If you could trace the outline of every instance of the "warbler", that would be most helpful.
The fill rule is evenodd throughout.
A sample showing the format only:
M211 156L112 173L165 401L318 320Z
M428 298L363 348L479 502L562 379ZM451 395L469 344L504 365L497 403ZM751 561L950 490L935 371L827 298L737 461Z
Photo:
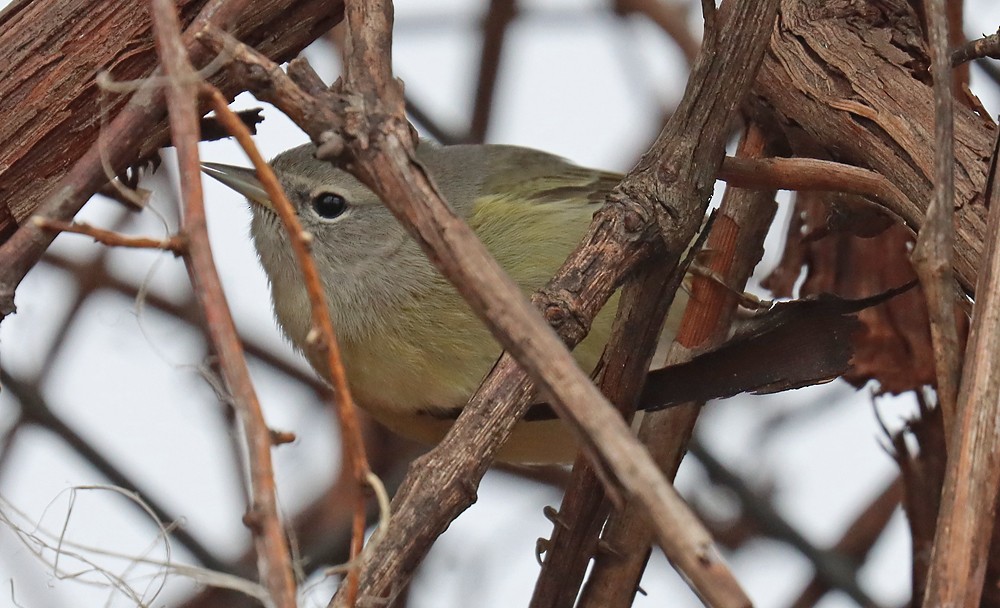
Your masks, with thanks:
M309 143L289 150L272 159L272 166L305 229L313 235L312 249L326 294L352 394L359 405L396 433L427 443L438 442L453 422L445 414L465 405L503 350L449 282L438 272L410 236L371 190L347 172L314 158L315 147ZM453 210L462 217L527 296L544 285L582 238L600 204L621 178L620 174L581 167L549 153L508 145L440 145L421 141L415 154ZM253 169L205 162L202 170L249 199L252 211L250 231L263 269L269 279L275 315L286 337L304 354L320 375L326 376L325 358L305 340L311 328L310 302L287 235ZM571 432L558 421L521 422L497 457L503 461L525 463L569 462L577 450ZM584 371L593 370L609 335L617 301L614 297L594 321L590 334L573 352ZM686 298L679 292L661 340L674 336Z

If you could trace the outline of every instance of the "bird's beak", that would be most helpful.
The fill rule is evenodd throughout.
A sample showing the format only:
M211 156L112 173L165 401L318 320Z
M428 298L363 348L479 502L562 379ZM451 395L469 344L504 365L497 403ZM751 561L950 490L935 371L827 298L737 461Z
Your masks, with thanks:
M260 205L269 209L273 208L268 196L257 178L255 169L215 163L201 163L201 168L204 173L239 193L243 195L252 202Z

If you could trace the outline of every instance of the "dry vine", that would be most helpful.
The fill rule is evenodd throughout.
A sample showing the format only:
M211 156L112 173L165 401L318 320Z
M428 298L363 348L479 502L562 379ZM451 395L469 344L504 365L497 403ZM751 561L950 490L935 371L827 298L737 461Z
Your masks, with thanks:
M294 236L302 233L245 131L230 120L222 94L200 87L193 71L220 53L232 56L213 80L226 83L226 96L247 89L276 104L314 138L322 157L350 169L377 191L508 350L442 444L415 464L400 486L386 534L354 566L332 605L379 604L400 594L436 537L475 499L477 485L502 442L541 386L585 446L556 517L532 606L630 606L654 539L709 605L744 606L750 602L714 549L723 532L701 523L668 484L687 449L700 403L650 415L640 434L653 459L633 440L612 404L628 416L639 397L658 326L676 289L675 265L702 218L713 179L763 191L729 190L709 240L708 267L737 291L748 276L769 219L769 188L799 189L803 213L794 229L808 237L790 245L790 268L811 264L805 290L838 273L820 265L822 246L848 239L903 243L917 230L936 345L938 397L944 421L925 411L918 456L897 447L901 478L888 484L829 551L810 545L748 488L697 441L692 454L750 505L758 524L797 548L816 565L816 576L795 605L810 605L832 587L871 605L856 577L858 564L838 562L843 553L863 560L901 494L910 513L915 553L934 545L932 562L914 561L914 603L972 606L989 603L1000 554L993 513L1000 476L996 433L995 292L998 188L985 186L993 126L973 102L946 107L965 77L948 66L997 53L996 34L949 50L960 14L933 1L917 16L903 0L843 6L818 0L727 1L706 16L705 46L699 51L673 11L641 1L616 2L617 12L647 15L678 43L694 66L686 94L651 150L615 192L566 266L532 301L559 335L550 332L459 219L450 214L412 154L413 135L403 109L429 131L454 140L485 141L505 42L521 7L505 0L490 3L469 130L445 130L403 94L390 69L392 12L390 2L347 2L345 79L329 90L305 62L295 61L283 73L274 57L307 42L303 28L279 51L263 54L243 36L224 33L257 5L304 12L319 31L339 18L340 4L306 1L222 0L180 3L184 34L170 2L156 0L153 26L164 67L123 110L69 171L47 173L38 193L0 210L0 257L0 311L13 311L13 291L58 231L80 232L110 246L165 249L183 257L250 448L253 497L247 521L254 533L261 576L276 606L296 605L295 567L275 504L269 453L276 438L264 424L207 245L197 174L197 118L210 103L247 150ZM168 106L181 167L186 219L178 235L151 240L68 221L85 201L109 183L103 160L120 172L167 137L161 121ZM307 238L293 238L313 295L314 323L325 341L346 439L347 469L335 486L350 496L342 560L357 557L367 515L359 486L371 478L346 386L318 282L308 269ZM704 343L724 339L736 300L728 289L700 277L673 358L680 361ZM623 288L619 317L596 387L582 375L558 341L576 344L614 288ZM3 371L3 383L18 393L22 418L79 443L30 384ZM955 310L960 291L977 295L963 372ZM748 89L746 132L737 158L723 158L723 145ZM852 193L852 203L817 220L833 207L831 192ZM219 561L210 551L188 538L189 547L206 565ZM22 165L0 162L16 184L23 184ZM80 271L87 265L57 257L47 263ZM195 318L169 302L152 299L155 306ZM932 33L928 55L920 19ZM945 474L943 438L951 455ZM103 277L116 290L130 287Z

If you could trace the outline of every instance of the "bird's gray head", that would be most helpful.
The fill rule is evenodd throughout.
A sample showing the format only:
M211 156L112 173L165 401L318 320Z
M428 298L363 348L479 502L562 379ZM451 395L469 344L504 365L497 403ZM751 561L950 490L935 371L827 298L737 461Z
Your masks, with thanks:
M313 236L312 250L339 330L356 333L371 329L367 314L375 314L394 304L434 271L416 245L375 194L350 174L314 157L314 145L309 144L288 150L276 157L271 164L304 229ZM251 232L261 263L270 280L276 313L292 340L298 343L297 321L289 317L309 311L297 264L286 231L252 169L205 162L203 171L247 197L253 213Z
M403 229L374 193L350 174L314 157L312 144L291 149L277 156L271 163L304 228L314 236L313 253L324 269L328 281L343 283L373 271L385 260L394 256L410 240ZM268 205L253 205L254 216L251 231L262 258L275 250L288 251L287 237L275 213Z

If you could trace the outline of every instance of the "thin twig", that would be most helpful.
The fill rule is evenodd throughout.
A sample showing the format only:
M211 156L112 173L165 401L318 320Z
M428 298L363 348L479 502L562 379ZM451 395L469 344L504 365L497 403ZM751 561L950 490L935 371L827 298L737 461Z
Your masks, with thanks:
M842 192L870 197L881 204L882 208L891 212L905 225L904 213L912 206L903 192L894 184L879 173L859 167L831 161L805 158L742 158L726 157L718 173L718 178L736 187L770 190L817 191Z
M827 550L817 547L798 531L773 507L768 499L761 496L738 475L719 460L697 440L692 440L688 451L706 468L709 477L714 481L733 491L740 502L743 510L759 524L767 535L780 540L792 546L808 559L815 567L816 575L828 584L842 591L861 607L878 607L877 603L864 591L857 580L858 564L844 555L834 550Z
M56 414L35 385L11 376L6 369L0 368L0 383L13 394L20 406L22 420L45 429L57 436L112 484L136 493L154 514L160 525L169 529L169 534L207 568L217 571L235 574L235 569L215 555L187 530L174 523L182 521L155 500L155 493L143 487L128 476ZM129 501L130 505L137 506L135 502Z
M327 370L335 391L334 405L342 430L342 455L356 482L349 498L354 507L354 532L350 555L351 562L360 554L364 539L366 521L364 487L368 486L371 473L367 459L355 404L351 395L323 286L314 260L310 252L312 236L305 231L292 205L287 198L274 172L257 149L250 132L229 107L225 99L217 89L205 85L203 90L215 111L217 119L235 137L250 159L274 209L284 225L303 276L311 307L312 325L307 341L320 352L325 354ZM358 569L356 564L348 569L349 604L354 605L358 582Z
M32 220L37 226L45 230L57 232L67 232L89 236L95 241L107 246L146 249L157 249L171 252L175 255L181 255L185 249L183 239L176 235L161 239L125 235L115 231L100 228L84 223L71 223L47 218L40 216L35 216Z
M967 62L982 58L1000 59L1000 27L997 32L988 36L971 41L956 49L952 53L950 59L952 67L956 67Z
M833 553L842 555L853 561L861 569L868 555L885 530L893 515L898 511L903 493L903 480L897 477L883 489L854 520L831 550ZM832 589L829 576L824 577L819 570L819 564L814 563L816 574L790 608L812 608Z
M483 23L482 49L480 59L479 78L475 91L475 96L468 138L469 142L482 143L486 139L493 107L495 90L508 26L517 14L517 0L491 0L487 15Z
M996 370L1000 368L1000 242L1000 137L994 148L987 191L989 209L985 255L976 286L976 296L956 419L952 429L944 428L950 438L945 476L923 606L929 608L945 606L972 608L980 604L1000 482L1000 376Z
M624 15L633 13L643 15L662 30L680 49L688 65L692 65L701 46L701 42L692 33L688 26L689 5L682 1L642 0L614 0L614 10Z
M241 346L215 266L207 233L197 146L199 142L197 101L199 80L189 61L181 37L176 8L171 0L152 0L153 28L162 67L169 83L165 90L173 143L177 150L182 199L185 210L182 229L189 245L184 259L225 379L238 412L247 446L251 484L251 507L244 519L252 531L258 551L260 576L277 608L294 608L296 604L296 586L291 554L278 511L273 467L271 460L271 436L254 390Z

